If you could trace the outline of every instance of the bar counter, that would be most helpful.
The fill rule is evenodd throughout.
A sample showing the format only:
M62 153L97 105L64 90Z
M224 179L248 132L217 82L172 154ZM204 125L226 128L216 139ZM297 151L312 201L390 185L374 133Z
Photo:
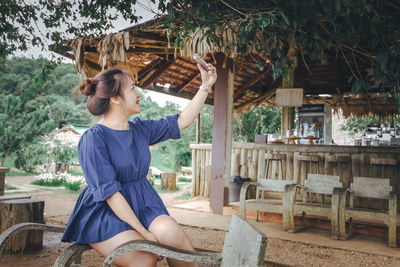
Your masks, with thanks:
M298 160L298 155L318 155L318 160L319 172L323 174L339 175L339 168L337 163L333 163L326 160L329 156L346 157L351 159L351 164L347 164L341 163L341 181L346 188L349 188L352 178L356 176L381 178L381 166L370 164L371 158L389 158L397 161L397 166L385 166L385 178L390 178L392 189L400 195L399 167L400 157L400 147L382 146L378 147L368 146L315 145L273 144L245 143L243 142L233 142L232 146L231 175L237 175L249 177L255 182L259 176L261 178L265 177L266 154L285 154L287 158L283 160L283 175L277 161L273 161L267 177L270 179L276 179L293 180L302 185L308 173L317 173L317 164L312 164L310 169L310 164ZM192 150L193 188L192 194L209 197L209 188L212 144L190 144ZM226 180L226 186L229 186L229 176Z

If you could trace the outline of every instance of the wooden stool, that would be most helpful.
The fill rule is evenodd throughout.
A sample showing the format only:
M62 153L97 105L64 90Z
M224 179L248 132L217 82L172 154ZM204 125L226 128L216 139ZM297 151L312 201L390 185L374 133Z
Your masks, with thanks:
M270 166L271 163L272 165L272 161L276 161L280 164L281 172L281 179L279 180L283 180L284 176L283 161L284 160L286 159L286 154L273 154L267 153L266 155L265 153L266 164L266 168L264 178L268 178L268 173Z
M334 155L328 155L325 160L326 160L328 164L336 163L338 168L338 174L343 185L348 188L349 187L353 177L352 172L352 167L351 156L349 155L338 155L340 156ZM343 179L342 172L343 174L342 165L346 164L348 164L347 165L349 169L349 173L350 175L348 183L345 181L343 181Z
M372 173L372 169L373 165L381 166L381 177L383 178L387 178L389 177L385 177L385 166L389 166L394 167L395 171L395 176L397 179L397 160L392 158L370 158L370 174Z
M316 164L317 170L317 174L320 174L319 163L319 159L318 155L299 155L298 158L298 169L299 179L301 180L301 168L302 162L309 163L309 173L311 173L312 168L312 164ZM302 184L303 181L297 181L297 184ZM308 173L307 174L308 176Z

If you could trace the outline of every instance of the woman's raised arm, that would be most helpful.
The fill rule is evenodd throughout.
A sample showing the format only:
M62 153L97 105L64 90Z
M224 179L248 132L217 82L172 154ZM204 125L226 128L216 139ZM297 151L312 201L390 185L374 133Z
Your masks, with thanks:
M204 105L204 103L210 91L217 78L216 69L211 64L207 64L212 73L206 71L201 65L197 64L201 74L202 80L202 87L196 94L188 105L184 109L180 115L178 119L178 124L180 131L190 126L197 117Z

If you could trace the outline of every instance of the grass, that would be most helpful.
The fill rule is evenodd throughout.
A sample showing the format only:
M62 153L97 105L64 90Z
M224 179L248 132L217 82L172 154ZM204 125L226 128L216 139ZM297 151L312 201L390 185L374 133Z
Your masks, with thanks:
M188 178L180 176L178 179L179 182L184 182L191 183L192 181L192 179L190 178Z
M65 182L66 184L66 181L62 179L50 179L52 180L37 179L32 182L32 184L42 186L47 186L56 187L64 185Z
M179 186L175 187L177 188L173 190L167 190L162 188L162 186L158 184L154 184L156 185L153 185L154 189L159 193L172 193L176 192L180 190Z
M7 184L5 184L5 190L14 190L18 188Z
M70 174L74 176L84 176L84 173L82 172L73 171L69 171L69 175Z
M11 176L9 177L14 176L32 176L36 175L35 173L31 173L22 171L10 171L6 173L6 177Z
M164 152L160 149L152 149L151 152L151 166L157 168L163 172L174 172L174 167L173 169L174 164L173 159L170 154L171 153Z
M192 197L190 192L186 191L185 193L175 198L176 199L183 200L190 199Z

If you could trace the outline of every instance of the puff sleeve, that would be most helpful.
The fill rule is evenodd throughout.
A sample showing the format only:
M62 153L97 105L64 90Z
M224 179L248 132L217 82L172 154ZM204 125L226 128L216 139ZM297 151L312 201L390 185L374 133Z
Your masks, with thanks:
M179 114L174 114L176 115L168 116L159 120L144 120L140 122L145 126L150 145L156 144L169 139L178 139L181 137L179 128L177 120L178 120Z
M116 179L116 173L114 168L111 163L109 152L107 148L104 134L101 129L96 128L92 128L85 132L80 141L78 147L78 157L87 182L91 188L93 197L95 202L99 202L104 201L115 193L121 190L121 184Z

